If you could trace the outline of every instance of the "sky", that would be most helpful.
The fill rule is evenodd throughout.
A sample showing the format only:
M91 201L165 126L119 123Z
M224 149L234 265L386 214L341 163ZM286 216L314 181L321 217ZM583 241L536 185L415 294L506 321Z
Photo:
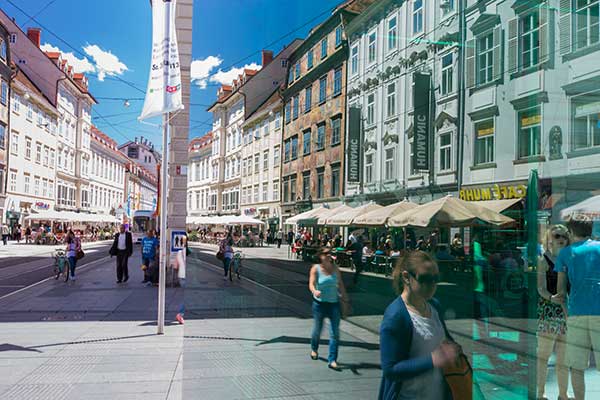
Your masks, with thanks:
M90 92L98 99L99 104L94 106L93 121L96 126L119 143L143 136L160 148L161 134L157 119L149 120L149 124L140 123L137 119L142 109L148 77L151 45L151 10L148 0L113 0L91 1L56 0L0 0L0 7L26 31L28 27L42 27L41 47L48 51L60 51L77 72L84 72L88 76ZM212 128L212 116L205 109L216 100L216 91L222 83L230 83L244 67L260 68L261 49L273 50L276 54L296 37L304 38L311 28L325 19L340 0L194 0L193 36L192 89L190 111L190 138L202 136ZM129 106L125 108L124 99L129 99Z

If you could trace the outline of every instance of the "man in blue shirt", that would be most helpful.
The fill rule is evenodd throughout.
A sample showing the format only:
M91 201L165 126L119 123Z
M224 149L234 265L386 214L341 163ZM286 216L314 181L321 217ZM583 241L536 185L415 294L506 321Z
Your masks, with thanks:
M589 367L590 349L593 349L596 360L600 360L600 242L591 239L593 223L589 217L580 214L574 216L566 223L572 235L572 244L560 251L555 263L555 270L558 274L557 294L553 297L553 301L562 302L567 296L567 278L570 285L570 292L568 296L567 338L567 365L571 367L572 383L576 400L585 398L585 389L584 370ZM600 362L596 366L600 371Z
M155 262L157 253L157 249L159 246L159 240L155 236L154 232L151 228L147 233L146 237L142 239L141 247L142 255L142 264L146 267L144 270L144 279L142 283L146 283L150 284L154 283L155 277L153 272L155 268Z

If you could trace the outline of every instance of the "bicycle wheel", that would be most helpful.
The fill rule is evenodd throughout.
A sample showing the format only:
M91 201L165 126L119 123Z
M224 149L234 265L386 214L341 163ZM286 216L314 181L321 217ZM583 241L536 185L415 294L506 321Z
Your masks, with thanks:
M53 272L54 272L55 277L53 278L57 281L61 273L61 270L58 265L58 261L55 261L54 268Z
M65 260L63 269L64 277L64 282L67 282L69 279L69 265L68 260Z

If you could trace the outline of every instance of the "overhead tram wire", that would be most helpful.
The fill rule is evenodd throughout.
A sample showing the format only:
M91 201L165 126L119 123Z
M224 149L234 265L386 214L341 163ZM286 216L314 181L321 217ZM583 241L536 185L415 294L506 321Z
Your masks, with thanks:
M37 17L38 16L50 6L57 1L55 0L50 0L41 8L34 14L33 13L33 17ZM30 17L21 25L24 26L28 23L28 22L32 20L32 17Z

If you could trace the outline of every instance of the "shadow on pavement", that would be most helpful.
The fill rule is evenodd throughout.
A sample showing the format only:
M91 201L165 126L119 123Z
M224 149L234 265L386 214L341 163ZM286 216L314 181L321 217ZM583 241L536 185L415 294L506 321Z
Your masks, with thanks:
M258 343L257 346L259 346L277 343L309 344L310 344L310 338L300 337L284 336L280 336L275 338ZM342 340L338 342L340 347L354 347L369 350L379 350L379 344L363 342L351 341L346 341ZM328 344L328 340L324 339L320 339L320 344L324 345Z
M78 341L62 342L25 347L9 344L7 343L0 345L0 352L9 351L26 351L30 352L43 353L42 351L38 350L39 348L56 347L56 346L71 345L86 344L108 342L113 342L123 340L140 338L144 337L157 336L154 334L145 334L143 335L136 335L104 338L85 340Z

